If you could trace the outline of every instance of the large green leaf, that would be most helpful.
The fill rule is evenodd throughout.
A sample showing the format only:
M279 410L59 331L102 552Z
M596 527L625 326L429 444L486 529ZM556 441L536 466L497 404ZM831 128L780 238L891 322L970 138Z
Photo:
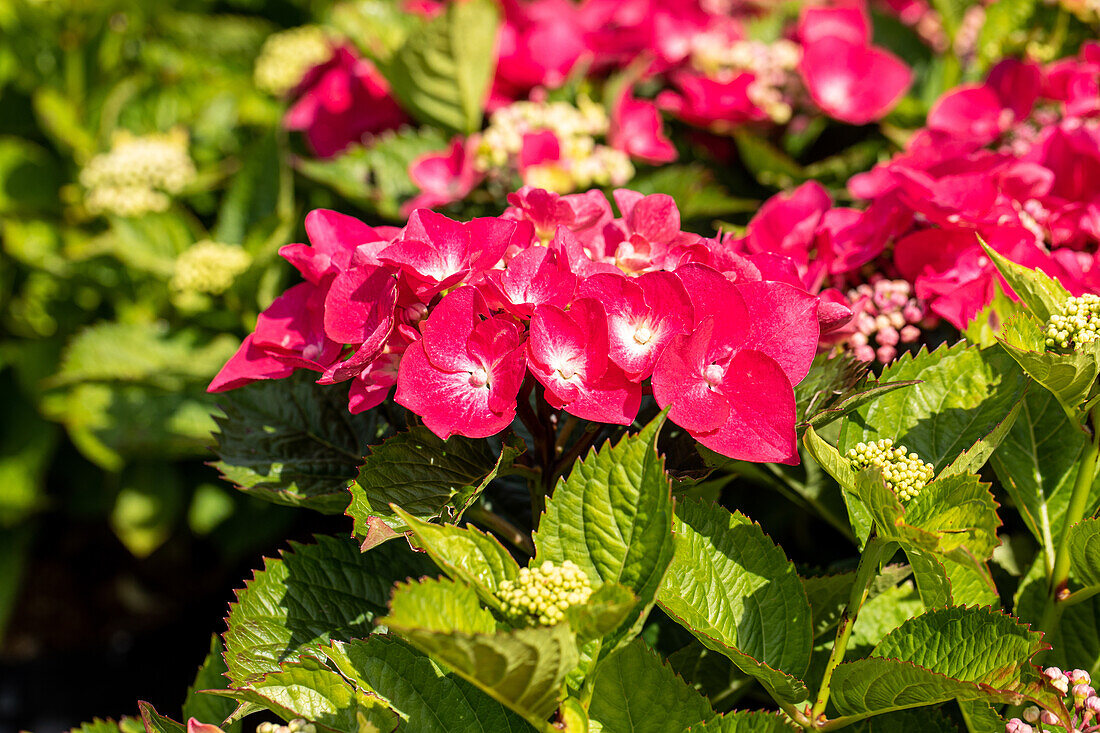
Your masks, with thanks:
M878 381L880 385L898 381L921 380L919 384L883 395L859 408L843 425L838 448L842 455L859 443L888 438L919 454L923 460L934 464L937 474L978 442L996 431L1022 396L1025 381L1021 371L1008 356L995 347L983 350L960 343L950 347L944 346L929 353L923 349L914 356L906 354L885 368Z
M1072 526L1069 531L1068 542L1071 566L1071 577L1078 582L1086 586L1100 586L1100 519L1094 518L1084 520Z
M284 169L284 158L275 132L271 132L254 142L244 156L242 167L232 178L219 208L217 223L211 235L216 241L234 244L243 244L250 230L260 222L278 213L281 201L287 200L292 201L292 190L283 191L283 185L290 185L289 169ZM284 203L282 213L288 217L291 213L292 207Z
M516 733L533 730L528 723L457 675L447 671L429 657L388 635L375 635L366 639L336 644L323 650L342 673L362 689L371 691L383 699L401 715L401 730L410 733Z
M138 707L147 733L185 733L186 729L185 726L165 716L160 715L152 705L147 702L139 701Z
M213 635L211 639L210 651L199 669L194 681L188 690L182 709L182 720L188 720L193 717L203 723L219 725L233 714L236 704L231 700L203 692L207 690L225 689L227 681L224 675L228 670L223 657L224 648L220 637ZM236 733L241 727L238 722L222 728L227 733Z
M515 579L519 572L519 565L507 550L493 537L472 526L461 528L451 525L441 525L424 522L398 508L395 513L407 523L416 545L425 551L438 566L452 578L463 582L473 587L484 602L499 609L500 603L496 596L502 582Z
M398 728L399 717L385 702L371 693L360 690L339 674L327 668L317 659L306 655L298 661L282 663L280 671L266 674L246 689L228 691L222 693L244 703L260 706L276 713L287 720L302 718L316 724L319 729L343 733L361 733L365 730L391 733Z
M1023 520L1043 549L1049 564L1053 563L1054 539L1062 536L1064 517L1077 475L1081 454L1087 444L1087 437L1066 415L1049 391L1031 388L1025 396L1020 415L1000 447L993 455L991 462L1002 485L1012 499ZM1090 514L1100 500L1098 495L1090 507Z
M590 719L601 724L605 733L681 733L693 725L710 720L715 715L707 700L680 679L666 663L658 657L639 640L635 640L600 666L596 675L592 700L589 710Z
M988 609L951 607L929 611L903 624L879 643L868 658L840 664L833 675L831 701L840 714L859 716L934 704L952 699L1019 702L1040 689L1031 685L1038 674L1030 659L1045 647L1038 632L1034 632L1011 617Z
M387 430L376 409L360 415L348 414L345 387L316 385L304 376L298 375L289 379L259 382L217 396L225 416L216 418L219 429L216 450L220 458L214 465L230 481L246 492L275 503L312 508L327 513L340 513L348 504L347 487L355 477L368 446Z
M279 662L296 658L304 647L315 642L366 636L374 631L373 618L384 613L394 583L403 578L431 573L433 567L422 557L399 542L362 554L352 541L320 536L316 545L293 544L276 559L265 560L265 567L237 593L237 602L231 606L224 638L229 681L237 688L261 678L264 673L279 671Z
M645 194L664 193L674 197L683 220L720 217L736 213L753 212L760 207L760 200L733 197L716 179L713 173L703 165L695 163L684 165L663 165L641 174L630 180L631 189Z
M978 242L1006 282L1039 322L1046 323L1052 314L1059 312L1059 306L1072 295L1060 282L1040 270L1028 268L1011 261L984 242L979 236Z
M877 716L858 723L850 728L851 733L932 733L957 733L961 730L955 722L938 708L924 708L917 710L909 709ZM998 729L988 733L1003 733L1005 722L1001 722ZM964 702L959 705L970 704Z
M1053 394L1069 415L1080 416L1083 405L1090 396L1100 368L1100 345L1094 342L1082 345L1067 353L1047 351L1040 323L1030 314L1022 313L1010 319L1005 325L999 343L1029 376Z
M471 133L480 128L484 104L495 67L495 51L499 12L496 5L488 0L469 0L448 5L445 11L423 26L411 32L400 49L381 67L389 82L393 93L402 106L423 122L440 125L455 132Z
M656 451L656 439L664 420L663 412L636 435L624 437L618 444L593 451L559 482L549 501L535 537L536 562L571 560L587 573L592 584L617 583L626 587L639 598L637 618L644 616L652 605L674 552L672 529L673 510L670 482L664 470L664 460ZM612 651L630 635L625 628L605 641L601 653Z
M738 711L725 714L706 723L694 726L689 729L691 733L785 733L804 730L793 724L783 714L759 711L747 712Z
M573 634L568 624L496 632L492 614L477 606L477 596L471 588L449 581L434 581L399 586L394 592L390 615L380 620L391 630L483 691L535 724L542 724L556 708L564 694L564 680L580 660Z
M214 375L235 351L239 343L232 336L224 335L203 344L195 332L179 331L170 334L164 326L151 323L122 323L100 322L81 331L67 345L58 373L49 379L48 386L60 386L93 381L140 383L169 390L177 390L186 383L207 379Z
M423 520L439 519L454 523L493 479L523 451L522 442L515 435L506 439L499 453L495 452L488 441L454 436L444 441L422 426L400 433L377 446L372 446L351 489L352 500L345 513L354 520L354 533L366 549L408 530L407 522L390 507L396 505L407 514Z
M727 655L742 671L757 678L781 698L797 702L806 690L796 678L805 673L809 660L812 638L810 606L794 568L782 551L748 517L691 499L677 505L675 531L675 554L657 597L662 608L690 631L706 646Z
M829 575L801 578L811 610L814 639L820 638L837 626L846 605L856 576L856 570L851 571ZM912 573L911 568L903 564L885 566L872 582L868 595L868 602L877 596L893 588Z

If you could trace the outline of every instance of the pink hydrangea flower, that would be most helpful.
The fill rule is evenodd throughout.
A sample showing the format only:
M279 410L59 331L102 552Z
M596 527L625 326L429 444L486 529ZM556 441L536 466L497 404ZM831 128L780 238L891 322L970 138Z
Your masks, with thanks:
M297 99L284 118L285 128L303 132L310 146L319 157L326 158L335 155L353 143L363 142L364 136L395 128L407 121L407 117L391 96L388 83L369 60L359 58L350 46L340 46L331 61L312 70L299 86Z
M656 164L672 162L678 158L676 149L664 133L663 124L658 107L652 102L634 98L630 89L626 87L620 95L612 111L608 139L611 145L637 159Z
M409 167L409 174L412 182L418 186L421 192L403 206L403 212L408 214L419 208L433 208L451 203L467 196L481 181L482 175L475 169L473 151L469 149L471 142L456 138L451 144L449 150L443 153L429 153L416 158Z

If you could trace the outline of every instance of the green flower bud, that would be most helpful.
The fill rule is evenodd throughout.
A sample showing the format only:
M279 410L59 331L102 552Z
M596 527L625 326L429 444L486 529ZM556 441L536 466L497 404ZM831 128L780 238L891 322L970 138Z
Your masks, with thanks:
M880 468L886 484L903 503L918 495L921 489L934 478L934 466L921 460L918 454L910 452L904 445L895 447L891 439L883 439L870 443L861 442L847 452L846 456L853 469L857 471L873 466Z
M171 283L172 288L179 291L206 293L217 295L227 291L236 277L247 269L251 262L250 256L242 247L206 240L194 244L181 254L175 264L175 270Z
M567 560L558 566L547 560L536 568L522 568L514 581L503 581L497 595L503 603L505 614L515 621L527 625L553 626L564 621L564 611L570 607L586 603L592 591L587 574L571 561Z
M169 195L178 194L195 179L197 173L188 153L188 135L181 129L175 129L168 133L137 136L125 131L114 134L111 151L95 156L80 173L79 181L87 190L85 205L92 214L112 214L120 216L139 216L145 213L166 210L170 202Z
M1095 341L1100 335L1100 295L1086 294L1080 297L1071 297L1062 303L1057 314L1052 314L1046 324L1044 330L1047 348L1067 349Z

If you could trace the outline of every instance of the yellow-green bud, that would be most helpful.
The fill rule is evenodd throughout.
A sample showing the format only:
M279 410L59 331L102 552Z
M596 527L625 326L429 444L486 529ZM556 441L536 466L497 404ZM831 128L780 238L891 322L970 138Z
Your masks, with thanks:
M503 581L497 595L503 603L505 614L515 621L528 625L554 626L564 620L564 611L570 607L586 603L592 592L586 573L571 561L566 560L559 566L547 560L535 568L522 568L514 581Z
M285 725L281 725L271 722L260 723L256 729L256 733L316 733L316 728L314 724L309 722L304 719L296 718Z
M236 277L247 269L251 262L251 257L242 247L207 240L196 243L183 252L176 261L171 286L177 290L218 295L228 290Z
M934 466L921 460L919 456L902 445L895 447L891 439L883 439L870 443L861 442L847 452L846 456L853 469L857 471L873 466L880 468L886 484L902 502L906 502L918 495L921 489L934 478Z
M1047 347L1067 349L1094 341L1100 336L1100 295L1086 294L1080 297L1070 297L1059 306L1059 312L1051 315L1044 328Z
M136 216L152 211L164 211L170 203L168 196L177 194L193 181L197 175L195 167L188 154L188 134L179 128L167 133L136 136L126 131L117 132L113 137L111 150L94 157L79 174L80 183L87 189L85 205L92 214L108 213L123 216Z
M287 93L299 84L310 69L329 60L333 52L332 41L320 26L304 26L272 34L266 39L256 60L254 70L254 82L258 88L277 96Z

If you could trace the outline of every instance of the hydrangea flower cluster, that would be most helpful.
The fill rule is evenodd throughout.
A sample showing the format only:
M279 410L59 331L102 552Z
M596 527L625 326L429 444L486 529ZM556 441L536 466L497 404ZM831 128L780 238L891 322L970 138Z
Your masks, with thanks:
M885 364L897 357L899 346L917 343L921 335L921 328L929 325L930 321L921 302L912 296L912 286L905 280L890 280L877 273L868 281L847 292L847 298L855 315L847 328L852 332L847 341L855 358L864 361L877 361Z
M752 79L745 91L748 100L776 124L785 124L790 120L793 111L792 106L800 102L799 95L804 96L797 72L801 56L801 47L793 41L781 38L772 43L750 40L738 40L731 43L726 35L720 32L702 33L692 40L691 66L709 78L728 83L733 81L743 74L750 74Z
M521 568L515 581L503 581L497 595L503 603L505 614L514 621L528 625L552 626L562 622L566 609L586 603L593 591L586 573L569 559L559 565L546 561L534 569Z
M900 445L895 448L891 439L882 439L869 443L861 442L847 452L846 456L855 472L872 466L881 469L884 482L902 502L906 502L918 495L923 487L934 478L934 466L921 460L917 453L911 452L904 446Z
M1059 306L1059 312L1051 315L1045 327L1046 343L1048 348L1060 348L1065 349L1095 341L1100 335L1100 295L1086 294L1080 297L1071 297Z
M173 275L170 285L174 290L215 295L223 293L231 287L236 277L245 271L251 263L251 256L242 247L203 239L189 247L177 258Z
M474 165L479 174L505 176L514 168L518 169L525 185L531 185L560 193L568 193L595 185L623 185L635 174L629 155L596 142L596 138L607 134L609 127L608 116L602 107L582 95L575 106L562 102L517 102L497 110L491 115L489 127L475 138L477 154Z
M643 395L651 393L659 406L670 408L669 417L704 445L724 455L752 461L796 462L794 387L807 373L822 334L836 329L852 316L848 309L805 291L794 263L785 258L737 253L722 240L681 231L679 212L669 195L615 191L619 218L599 190L565 196L527 187L508 197L512 206L501 216L458 222L427 210L416 210L402 229L372 228L353 218L328 211L313 211L305 221L311 244L291 244L279 250L301 273L305 281L290 288L259 316L255 330L209 386L212 391L231 389L258 379L282 378L301 368L317 371L323 384L350 381L349 406L354 413L379 405L396 386L396 401L418 415L439 436L485 437L506 429L533 394L551 407L592 422L628 425L637 417Z
M300 718L291 719L286 725L281 725L271 722L264 722L257 725L256 733L316 733L316 726L312 723Z
M327 32L319 26L303 26L274 33L265 40L254 66L254 82L257 88L277 96L283 96L298 86L311 69L329 60L335 48Z
M93 157L80 173L79 181L86 190L85 206L90 213L132 217L151 212L165 211L170 205L170 196L180 193L197 175L195 167L188 153L189 142L187 132L178 128L167 133L137 136L125 131L114 134L110 151Z
M420 156L409 167L409 176L422 192L407 204L407 209L438 207L463 198L485 180L498 181L510 188L513 181L560 193L568 193L593 186L622 186L632 178L635 171L630 156L659 161L675 159L675 151L660 132L660 121L654 108L649 125L657 130L648 135L637 135L630 110L643 103L625 98L621 100L614 119L610 119L603 107L580 95L575 106L563 101L520 101L495 109L486 129L465 139L456 139L448 151ZM597 142L605 136L610 144Z
M1051 687L1067 696L1067 708L1072 711L1072 731L1093 731L1100 730L1100 700L1091 684L1091 678L1086 670L1074 669L1067 673L1056 667L1048 667L1043 672L1043 676ZM1005 726L1006 733L1037 733L1048 730L1066 730L1058 716L1051 712L1032 705L1023 711L1023 719L1013 717Z

